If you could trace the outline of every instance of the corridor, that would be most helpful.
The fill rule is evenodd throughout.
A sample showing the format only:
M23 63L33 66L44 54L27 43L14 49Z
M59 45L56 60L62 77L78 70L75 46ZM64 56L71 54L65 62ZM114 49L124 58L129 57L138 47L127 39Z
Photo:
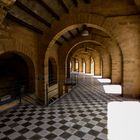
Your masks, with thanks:
M72 140L107 140L107 104L109 101L118 100L116 101L128 100L114 95L105 94L101 83L99 83L97 79L91 76L79 75L78 84L67 94L59 100L54 103L48 107L35 106L31 105L21 105L14 108L8 110L1 115L0 120L0 140L22 140L26 139L37 140L67 140L65 139Z
M133 130L139 135L140 128L136 128L136 125L140 126L139 121L140 116L131 112L132 115L138 117L138 122L127 114L126 108L122 112L128 115L123 120L119 110L111 109L117 114L113 115L118 119L120 116L123 122L114 120L110 123L106 122L112 118L113 113L108 109L109 119L107 119L107 110L108 102L115 101L125 101L140 100L140 9L140 0L108 0L104 1L98 0L0 0L0 140L75 140L107 140L107 131L109 140L110 140L110 124L114 127L113 123L117 121L118 129L123 128L118 124L123 124L130 117L132 120ZM120 132L124 134L130 134L133 136L138 136L129 132ZM120 136L119 132L115 130L116 134ZM19 105L20 99L22 99L22 104ZM130 140L136 139L129 136ZM133 107L132 103L128 110ZM137 108L133 109L138 113ZM128 140L126 137L122 140Z

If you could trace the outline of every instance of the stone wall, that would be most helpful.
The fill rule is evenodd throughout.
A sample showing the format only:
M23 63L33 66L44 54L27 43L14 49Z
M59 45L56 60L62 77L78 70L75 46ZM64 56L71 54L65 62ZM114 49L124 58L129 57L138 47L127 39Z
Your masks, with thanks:
M39 37L39 35L25 28L20 26L17 24L10 21L5 20L4 25L3 23L3 28L0 29L0 54L3 54L7 52L11 52L15 53L19 55L24 59L27 64L30 64L30 60L33 64L33 68L35 72L35 92L38 96L38 74L37 53L38 47L39 41L38 43ZM30 66L31 68L31 65Z
M112 31L116 39L117 40L122 51L123 58L122 62L123 68L123 95L126 96L139 97L140 95L140 88L139 84L140 78L140 39L139 41L140 35L140 27L139 22L140 24L139 16L128 16L130 17L124 16L126 17L117 17L113 19L113 23L110 23L114 26Z

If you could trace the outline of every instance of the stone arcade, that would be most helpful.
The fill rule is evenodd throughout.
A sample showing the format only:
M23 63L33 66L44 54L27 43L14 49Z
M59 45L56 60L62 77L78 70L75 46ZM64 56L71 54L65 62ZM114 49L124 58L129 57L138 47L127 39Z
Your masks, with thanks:
M140 0L52 0L0 0L0 102L1 106L8 104L21 98L22 105L16 105L17 109L9 109L6 113L2 113L0 120L0 139L50 139L70 139L68 140L87 139L106 139L106 108L107 102L114 100L132 100L139 99L140 95L140 9ZM110 79L112 85L120 85L122 89L122 97L114 95L105 94L102 86L95 77L100 77L104 79ZM37 112L38 118L38 122L33 117ZM47 105L55 101L57 102L47 108ZM24 100L30 100L26 104ZM78 109L79 107L79 112L75 113ZM97 105L97 107L92 107Z

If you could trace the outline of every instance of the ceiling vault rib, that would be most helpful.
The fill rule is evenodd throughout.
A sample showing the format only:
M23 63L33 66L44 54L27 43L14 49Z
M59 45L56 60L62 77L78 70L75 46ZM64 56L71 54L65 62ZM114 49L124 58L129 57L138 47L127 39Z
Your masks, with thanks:
M64 0L58 0L58 1L65 11L67 13L69 13L69 9L68 8L64 2Z
M52 8L47 5L47 3L46 3L42 0L37 0L39 4L47 10L55 19L60 20L59 14L58 16L57 14Z
M37 28L32 25L31 25L20 19L16 17L9 13L7 13L6 18L11 20L25 27L26 27L31 30L37 33L42 34L43 34L43 31Z
M66 41L68 42L69 41L64 35L60 36Z
M77 6L78 8L78 1L76 0L72 0L72 1L76 8Z
M23 10L30 15L38 20L46 25L46 26L51 27L51 24L47 21L38 15L27 7L18 0L15 2L16 7L17 6Z

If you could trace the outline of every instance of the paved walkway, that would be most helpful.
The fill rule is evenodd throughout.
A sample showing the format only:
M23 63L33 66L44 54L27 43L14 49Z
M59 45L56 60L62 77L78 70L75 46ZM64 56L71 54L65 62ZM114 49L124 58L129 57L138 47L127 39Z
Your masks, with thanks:
M90 76L81 75L78 81L78 85L72 89L72 91L66 95L54 104L48 107L36 107L32 105L23 105L16 107L18 108L11 109L0 115L0 140L22 140L26 139L35 140L107 140L107 103L110 101L117 100L121 101L123 99L114 95L105 94L102 86L97 80Z

